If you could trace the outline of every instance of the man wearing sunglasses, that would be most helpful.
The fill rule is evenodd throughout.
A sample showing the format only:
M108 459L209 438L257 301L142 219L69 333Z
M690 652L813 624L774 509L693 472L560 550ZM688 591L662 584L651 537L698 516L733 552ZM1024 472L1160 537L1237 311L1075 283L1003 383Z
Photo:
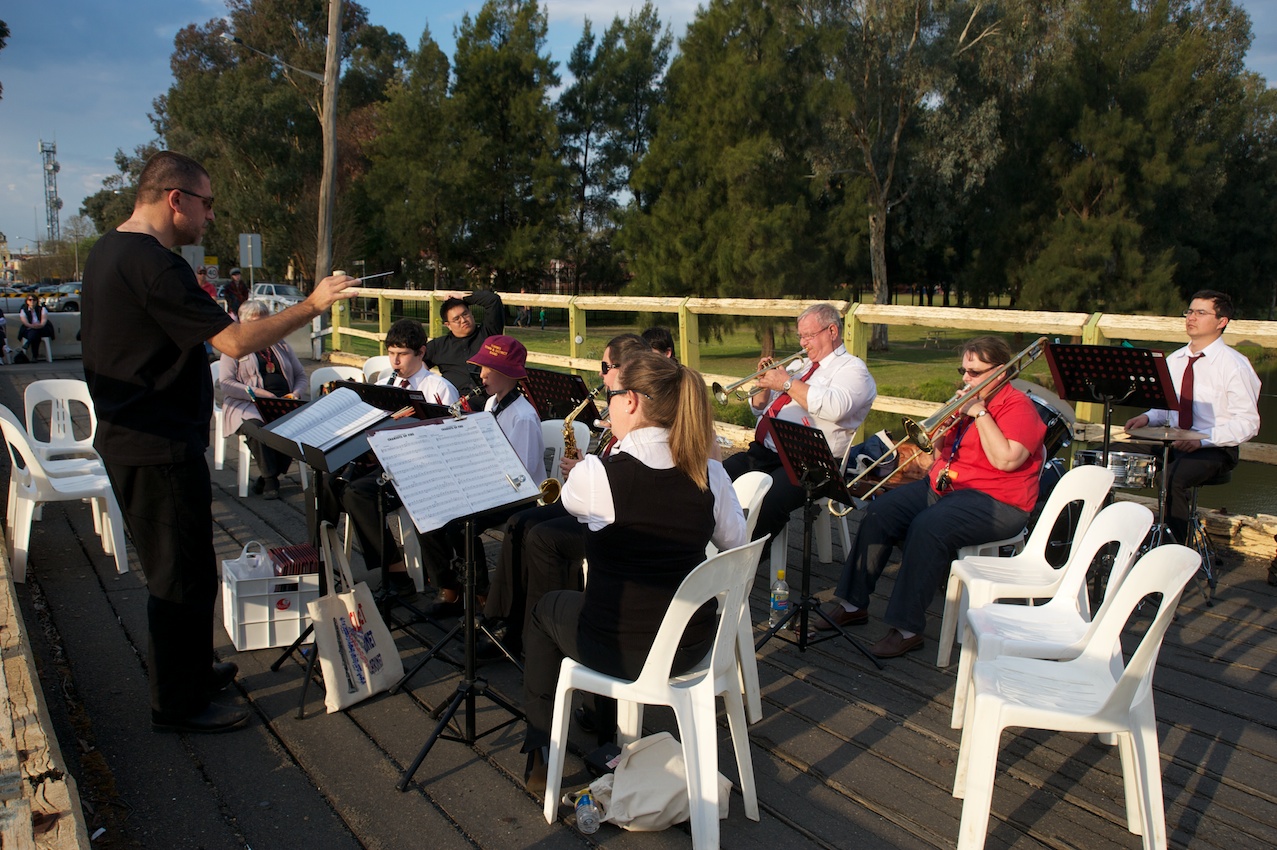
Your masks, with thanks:
M152 157L139 175L134 209L129 219L100 238L88 256L84 271L82 335L84 372L99 423L93 444L101 456L147 579L151 718L154 731L219 733L245 724L248 712L209 700L233 681L237 667L232 663L213 663L214 604L219 584L214 550L210 476L205 458L213 403L213 386L203 347L206 340L235 359L263 350L327 311L335 301L354 296L354 278L326 277L303 303L252 322L237 323L202 291L193 268L172 248L199 243L214 215L211 182L205 169L189 157L166 151Z
M1234 469L1239 461L1239 445L1257 436L1260 420L1257 407L1260 382L1249 360L1222 341L1222 333L1235 313L1230 296L1222 292L1206 290L1195 293L1183 314L1189 343L1165 358L1179 401L1178 410L1151 410L1127 421L1126 431L1147 426L1166 426L1204 434L1201 438L1182 439L1173 443L1167 493L1167 525L1177 541L1186 541L1191 490Z
M758 418L759 430L747 450L727 458L723 464L733 481L748 471L757 470L770 474L773 482L760 507L753 539L775 534L788 523L791 513L804 504L804 488L791 483L770 436L762 437L763 419L773 417L818 428L822 431L834 457L841 458L857 429L868 414L876 395L876 386L863 360L849 353L842 343L842 327L838 312L831 304L817 304L804 310L797 319L798 338L807 355L788 368L770 368L757 378L757 390L750 398L751 409ZM759 370L771 366L771 358L759 360Z
M441 305L440 314L448 333L430 340L427 346L426 359L428 366L438 367L442 376L455 386L462 397L475 388L482 390L479 369L469 363L489 336L504 334L505 324L503 301L496 292L477 290L472 293L453 292ZM471 310L472 304L483 309L483 323L478 325ZM483 409L481 403L473 406L474 410Z
M1008 538L1023 530L1037 498L1039 474L1044 461L1043 440L1047 429L1026 394L1005 384L991 396L987 389L978 394L969 392L998 367L1010 362L1012 354L1004 339L980 336L963 345L959 396L970 399L957 410L957 422L937 441L933 454L916 456L930 467L928 477L896 488L869 502L833 600L824 604L813 623L814 631L867 624L869 598L895 547L902 549L901 565L883 617L890 630L867 651L881 659L922 649L927 609L959 547Z

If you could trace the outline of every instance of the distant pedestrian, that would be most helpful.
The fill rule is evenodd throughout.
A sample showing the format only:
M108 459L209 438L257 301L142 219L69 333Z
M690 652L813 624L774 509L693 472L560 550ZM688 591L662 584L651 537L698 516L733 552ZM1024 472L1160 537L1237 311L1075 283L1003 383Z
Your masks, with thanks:
M205 169L189 157L165 151L152 156L140 174L131 218L100 238L86 261L82 330L84 373L99 421L93 445L103 460L147 581L148 666L152 729L167 732L223 732L245 724L249 712L209 700L232 683L238 669L234 663L213 663L214 604L219 584L213 537L212 488L205 456L213 404L212 379L202 348L205 340L235 359L267 348L355 292L346 290L356 281L346 276L324 278L305 302L252 322L237 323L202 291L191 266L171 250L178 245L199 245L207 225L214 220L212 184Z
M543 331L546 329L547 319L546 311L544 307L542 307L539 312L540 326Z

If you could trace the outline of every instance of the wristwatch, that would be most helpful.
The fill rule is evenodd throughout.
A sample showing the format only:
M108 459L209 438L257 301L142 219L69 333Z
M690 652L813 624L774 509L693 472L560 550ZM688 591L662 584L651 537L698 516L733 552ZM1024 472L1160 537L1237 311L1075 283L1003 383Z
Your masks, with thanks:
M976 419L989 415L987 409L983 409L976 414L975 414L973 418Z
M788 392L792 385L794 379L790 378L785 381L782 386L782 392Z

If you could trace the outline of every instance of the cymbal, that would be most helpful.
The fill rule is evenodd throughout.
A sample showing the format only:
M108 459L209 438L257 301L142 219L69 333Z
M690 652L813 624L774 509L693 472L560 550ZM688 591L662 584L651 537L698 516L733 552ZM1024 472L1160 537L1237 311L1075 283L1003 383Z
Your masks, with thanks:
M1206 439L1208 435L1200 432L1163 426L1150 426L1132 429L1127 432L1130 437L1138 439L1144 439L1162 442L1169 442Z

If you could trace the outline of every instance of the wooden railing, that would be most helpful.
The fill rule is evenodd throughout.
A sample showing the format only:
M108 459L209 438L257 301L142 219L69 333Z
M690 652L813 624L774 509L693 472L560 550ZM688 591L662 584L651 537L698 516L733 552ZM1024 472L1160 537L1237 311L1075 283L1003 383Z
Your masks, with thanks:
M951 331L1015 333L1081 341L1086 344L1107 344L1110 340L1172 341L1184 338L1183 318L1116 314L906 306L829 301L844 317L844 341L849 351L867 360L872 325L915 326ZM592 372L597 369L597 356L586 357L590 313L625 311L672 314L676 319L679 360L700 370L699 318L706 315L762 316L793 318L818 300L537 295L529 293L500 293L507 305L554 308L566 311L568 317L569 355L556 355L529 350L528 362L543 366ZM347 304L334 306L331 332L333 351L341 352L344 337L357 337L381 343L391 324L391 305L396 300L428 302L430 337L446 332L438 315L438 305L452 293L406 290L360 289L360 296L377 299L378 330L374 332L351 328ZM1277 322L1236 320L1229 323L1224 338L1232 345L1244 340L1267 349L1277 349ZM873 409L924 419L939 406L932 402L879 395ZM1080 438L1099 440L1102 429L1102 407L1093 403L1077 404ZM1252 442L1241 446L1242 459L1277 465L1277 446ZM706 374L705 381L729 384L740 376Z

